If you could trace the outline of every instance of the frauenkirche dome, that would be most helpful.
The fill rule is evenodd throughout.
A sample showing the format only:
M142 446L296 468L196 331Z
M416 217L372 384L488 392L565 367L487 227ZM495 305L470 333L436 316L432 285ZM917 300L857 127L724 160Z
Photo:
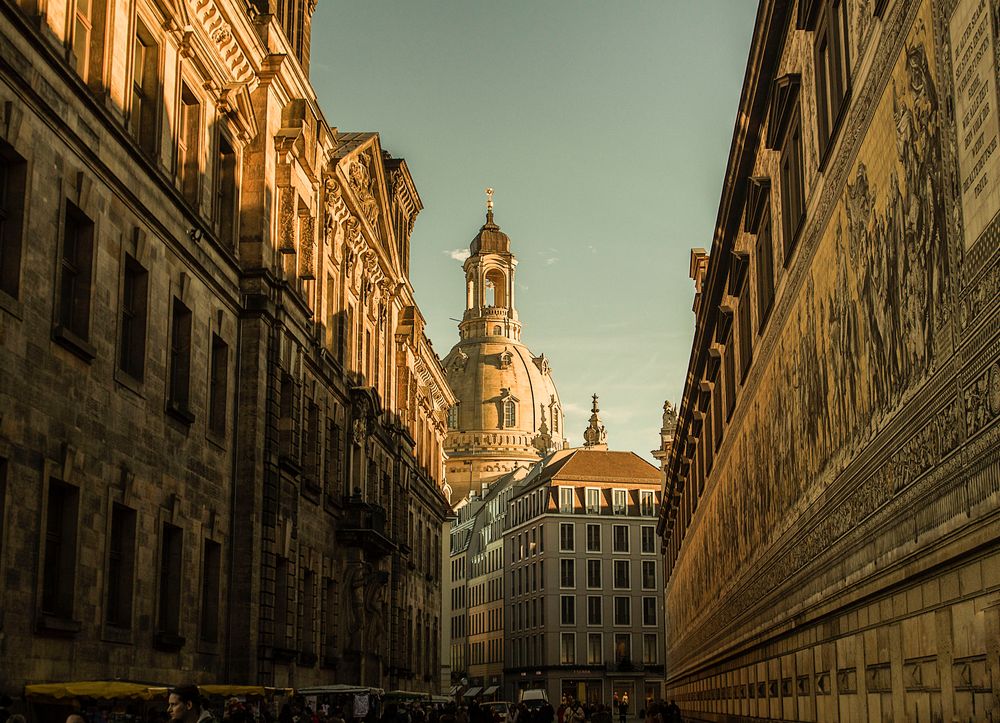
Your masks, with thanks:
M510 251L510 240L493 220L492 190L488 188L487 219L470 246L471 255L463 265L466 282L466 309L459 325L460 340L443 360L449 383L459 402L450 410L445 448L448 454L447 475L455 503L466 496L469 492L515 468L531 464L549 451L564 447L563 414L547 357L533 354L521 341L521 326L514 303L516 258Z

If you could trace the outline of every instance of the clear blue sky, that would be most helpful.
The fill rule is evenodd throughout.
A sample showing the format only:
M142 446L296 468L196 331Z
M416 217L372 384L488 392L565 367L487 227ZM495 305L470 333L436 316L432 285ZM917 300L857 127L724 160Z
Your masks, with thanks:
M465 250L484 221L486 186L495 187L495 220L509 236L519 261L517 299L524 341L534 353L546 353L564 406L570 444L581 445L592 393L598 393L611 449L631 449L647 458L658 443L663 401L680 397L691 345L693 284L688 277L689 248L710 247L757 5L751 0L321 0L313 20L312 77L328 122L344 131L379 131L383 148L407 161L425 207L417 220L411 243L411 277L435 350L443 358L458 339L457 322L464 308L464 282L456 251Z

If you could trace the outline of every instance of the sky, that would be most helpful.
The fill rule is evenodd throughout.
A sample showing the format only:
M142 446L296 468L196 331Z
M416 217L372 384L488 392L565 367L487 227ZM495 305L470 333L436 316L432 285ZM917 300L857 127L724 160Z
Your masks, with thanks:
M342 131L378 131L383 149L406 160L424 205L411 238L411 279L433 348L443 360L456 341L465 298L461 259L485 219L485 187L495 188L495 220L509 237L518 261L515 302L523 328L522 341L536 354L546 354L566 416L565 428L571 446L580 445L596 392L611 449L633 451L652 461L650 450L658 447L664 400L680 401L695 326L688 256L692 247L710 248L758 3L742 0L321 0L313 18L311 76L327 121Z

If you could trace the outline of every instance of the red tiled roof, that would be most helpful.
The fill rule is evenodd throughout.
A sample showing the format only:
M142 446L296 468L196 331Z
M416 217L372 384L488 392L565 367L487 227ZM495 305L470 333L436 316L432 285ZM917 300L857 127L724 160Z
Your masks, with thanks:
M661 474L659 469L632 452L580 449L553 464L553 468L542 474L544 478L559 480L595 481L646 483L661 483Z

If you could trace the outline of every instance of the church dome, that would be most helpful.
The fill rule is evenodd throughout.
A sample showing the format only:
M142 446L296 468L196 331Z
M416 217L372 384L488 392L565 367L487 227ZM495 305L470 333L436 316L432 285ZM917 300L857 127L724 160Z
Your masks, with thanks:
M493 221L492 191L488 189L489 200L486 222L472 243L470 256L463 265L466 278L466 308L459 326L461 338L444 359L442 364L458 402L449 412L445 449L449 457L447 468L449 483L459 500L469 491L518 467L530 465L553 449L564 447L564 415L548 361L544 354L536 355L520 340L521 326L514 303L516 259L510 252L510 240Z

